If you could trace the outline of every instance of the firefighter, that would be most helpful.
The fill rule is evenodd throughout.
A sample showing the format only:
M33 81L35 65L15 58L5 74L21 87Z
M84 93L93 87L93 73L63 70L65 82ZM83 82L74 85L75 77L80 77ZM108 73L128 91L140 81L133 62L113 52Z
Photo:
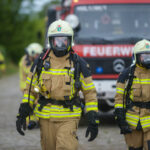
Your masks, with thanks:
M0 72L4 73L6 69L5 60L3 55L1 51L0 52Z
M26 83L26 79L30 71L30 69L34 61L40 54L41 52L42 54L42 49L43 49L41 45L37 43L31 43L25 50L26 54L22 57L19 63L20 80L20 90L23 92L25 88Z
M22 135L24 135L26 117L32 112L32 106L36 97L37 92L40 96L40 97L36 106L34 110L35 113L40 119L41 142L42 150L77 150L78 146L78 142L76 133L78 126L79 120L81 116L81 105L79 97L79 91L82 90L85 98L85 108L87 113L88 123L88 127L86 131L86 136L87 138L90 134L89 141L94 140L98 133L98 124L99 122L97 113L98 109L97 105L96 90L94 85L92 81L91 73L88 64L74 52L72 48L73 38L73 31L69 24L66 21L58 20L52 23L49 27L48 32L48 36L50 47L46 52L42 54L32 67L31 71L32 71L27 79L27 84L23 99L19 109L19 115L16 117L18 118L16 122L17 131ZM30 101L28 100L28 96L30 97Z
M134 63L120 74L117 82L117 86L115 100L115 111L116 119L120 128L121 132L121 134L124 134L126 143L128 145L129 149L130 150L150 150L150 41L144 39L136 43L133 49L134 61Z
M20 63L19 64L20 80L20 88L22 92L24 92L26 85L26 80L29 73L32 65L35 59L42 53L42 49L43 49L41 45L38 43L31 43L31 45L30 43L26 49L25 48L26 53L21 59ZM38 124L38 119L39 121L38 117L37 117L33 114L32 116L31 114L30 120L30 122L28 117L27 120L26 124L28 125L28 129L32 129L36 127ZM34 105L36 105L37 101L35 101Z

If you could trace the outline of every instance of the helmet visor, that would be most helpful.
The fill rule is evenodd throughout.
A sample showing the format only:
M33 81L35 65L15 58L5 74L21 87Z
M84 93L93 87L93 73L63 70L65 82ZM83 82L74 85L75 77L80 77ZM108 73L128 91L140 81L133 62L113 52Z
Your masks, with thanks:
M141 62L150 62L150 53L142 53L144 54L140 54L140 58Z
M70 43L70 41L68 37L53 37L52 43L53 47L59 51L63 50L68 48L68 46Z

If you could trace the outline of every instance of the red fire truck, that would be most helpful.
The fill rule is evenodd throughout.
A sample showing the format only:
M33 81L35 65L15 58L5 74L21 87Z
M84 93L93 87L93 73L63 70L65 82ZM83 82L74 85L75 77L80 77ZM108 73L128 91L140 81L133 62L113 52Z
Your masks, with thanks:
M132 53L133 45L138 41L142 39L150 39L150 0L71 0L63 0L61 7L57 7L57 9L49 9L48 14L49 21L48 26L53 20L52 19L60 18L66 20L71 24L74 29L75 33L74 38L74 50L90 64L92 70L93 78L97 90L97 94L99 101L99 107L101 111L105 112L109 112L113 111L115 91L116 91L116 81L119 73L123 71L127 67L131 64L132 60Z

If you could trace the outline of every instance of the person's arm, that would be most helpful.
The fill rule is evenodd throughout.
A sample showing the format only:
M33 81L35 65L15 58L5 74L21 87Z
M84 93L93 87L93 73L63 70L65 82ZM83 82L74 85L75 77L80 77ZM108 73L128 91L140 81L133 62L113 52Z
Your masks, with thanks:
M22 135L25 135L23 131L24 130L26 130L26 117L27 117L31 114L33 110L32 110L34 102L36 98L37 94L34 90L34 88L37 84L37 76L35 73L34 77L33 75L30 71L28 78L27 76L26 85L26 87L24 91L24 95L22 100L22 104L21 102L19 109L19 112L17 116L16 127L17 131ZM33 77L33 79L31 78Z
M30 72L26 80L26 86L24 92L24 97L23 95L22 103L29 103L31 107L32 107L37 96L37 94L34 89L35 87L38 83L37 82L37 78L38 78L36 74L33 76L33 80L32 77L33 74ZM28 101L28 97L29 99L31 101ZM31 81L32 79L32 83L31 85Z
M96 138L98 134L98 130L99 118L97 113L98 111L98 106L97 95L96 90L94 84L92 80L91 71L89 66L81 57L80 60L81 73L80 77L81 85L81 89L83 93L85 101L85 104L86 116L88 120L88 127L86 131L86 135L85 135L87 138L90 133L90 137L88 141L92 141Z
M26 85L26 80L27 76L25 62L25 57L26 56L22 57L19 63L19 70L20 84L20 89L23 93Z
M85 106L86 112L93 111L98 112L98 106L97 95L94 83L93 83L91 75L90 76L84 77L81 73L81 89L83 93L85 101Z
M126 109L125 111L126 107L125 103L126 101L126 92L125 88L127 79L128 79L129 69L128 67L125 71L120 74L118 79L117 82L116 90L115 101L115 117L117 121L119 128L120 126L121 134L125 134L133 132L132 131L129 127L128 123L126 121Z

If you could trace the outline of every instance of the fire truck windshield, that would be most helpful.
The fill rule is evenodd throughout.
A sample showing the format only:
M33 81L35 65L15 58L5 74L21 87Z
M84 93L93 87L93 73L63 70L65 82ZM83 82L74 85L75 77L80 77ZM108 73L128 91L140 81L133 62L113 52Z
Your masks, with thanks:
M80 22L80 26L78 32L76 32L75 37L75 41L76 43L85 44L90 44L121 43L129 43L132 41L136 42L137 40L145 38L150 39L150 5L148 4L114 4L112 5L80 5L75 7L75 13L78 17Z

